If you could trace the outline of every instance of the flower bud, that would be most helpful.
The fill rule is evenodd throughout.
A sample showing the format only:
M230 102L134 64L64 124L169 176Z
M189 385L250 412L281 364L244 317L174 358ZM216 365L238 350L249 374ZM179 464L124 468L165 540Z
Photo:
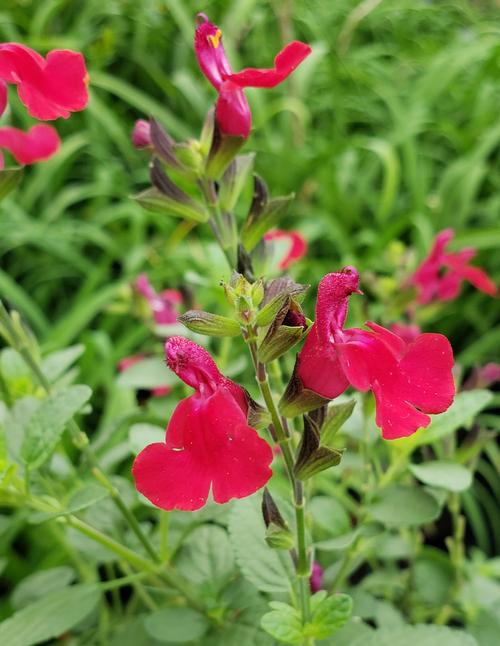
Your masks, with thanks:
M305 336L312 322L307 320L302 313L298 304L292 299L288 297L284 302L281 308L275 316L258 348L258 354L259 360L263 363L268 363L276 359L286 352Z
M265 539L267 543L271 548L289 550L294 547L294 537L290 530L288 525L282 516L275 502L267 488L265 488L262 503L262 511L264 520L266 527L266 532Z
M140 149L149 147L152 145L151 138L151 130L150 125L145 119L140 119L135 122L132 132L132 143L135 148Z
M238 336L242 333L240 326L234 319L198 310L189 310L177 319L190 330L196 333L209 336L222 337L233 337Z
M342 459L343 451L325 446L321 443L320 431L314 421L306 415L304 418L304 430L298 454L294 468L294 472L296 477L301 480L305 480L318 473L333 466L338 465Z

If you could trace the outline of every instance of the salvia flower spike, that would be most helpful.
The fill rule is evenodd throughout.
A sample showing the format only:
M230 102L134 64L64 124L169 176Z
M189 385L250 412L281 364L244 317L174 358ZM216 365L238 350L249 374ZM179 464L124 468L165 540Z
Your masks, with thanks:
M208 352L190 340L180 337L172 337L166 342L165 349L168 366L187 384L195 389L195 394L180 401L169 422L164 443L155 443L147 446L137 457L132 467L137 489L154 504L162 509L191 511L201 508L206 502L211 489L214 501L222 504L233 498L242 498L250 495L265 485L272 474L270 467L273 456L271 448L247 422L248 404L244 389L222 375Z
M224 49L221 30L209 20L205 14L199 13L197 17L197 26L195 34L195 52L201 71L218 92L218 98L216 106L216 120L223 134L246 139L249 135L251 127L251 112L243 89L248 87L271 88L283 82L311 52L311 48L306 44L299 41L294 41L285 46L275 59L273 68L267 69L248 68L238 73L233 73Z

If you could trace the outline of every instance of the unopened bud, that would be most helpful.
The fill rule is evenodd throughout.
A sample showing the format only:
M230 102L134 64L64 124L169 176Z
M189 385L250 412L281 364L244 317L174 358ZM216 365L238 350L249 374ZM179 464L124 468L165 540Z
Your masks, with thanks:
M234 319L198 310L189 310L177 319L190 330L196 333L209 336L222 337L233 337L241 335L241 329L239 324Z

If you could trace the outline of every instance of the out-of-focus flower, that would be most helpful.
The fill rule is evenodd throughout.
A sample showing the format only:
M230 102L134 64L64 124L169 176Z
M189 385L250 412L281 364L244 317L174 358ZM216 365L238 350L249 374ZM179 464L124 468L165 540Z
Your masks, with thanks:
M5 126L0 128L0 148L6 149L11 153L18 163L26 165L45 160L49 158L58 151L60 144L60 140L56 130L52 127L44 124L40 124L34 126L26 132L13 127ZM2 153L0 151L0 169L4 168L4 161Z
M421 328L417 324L413 324L393 323L390 327L391 331L395 334L402 338L406 343L410 343L416 340L421 333Z
M313 561L310 578L310 589L313 594L321 590L323 582L324 574L323 568L321 566L317 561Z
M468 247L456 252L446 252L446 247L455 235L453 229L445 229L436 236L433 246L430 252L411 277L409 282L418 289L418 303L426 304L436 300L441 301L447 301L452 300L458 296L462 282L467 281L479 290L496 297L498 291L496 286L488 275L482 269L473 266L468 263L476 254L476 249Z
M60 117L68 118L71 112L79 111L85 108L88 102L88 92L87 88L89 79L82 53L66 50L52 50L45 58L30 48L16 43L1 43L0 48L0 80L17 85L18 95L32 117L42 120L53 120Z
M316 310L316 320L299 355L295 376L305 391L311 391L326 399L334 399L350 385L361 391L373 391L376 404L376 421L385 439L395 439L413 434L418 428L428 426L431 420L427 414L444 412L452 403L455 390L452 376L453 354L448 340L441 334L422 334L409 344L391 331L371 322L366 324L370 331L357 328L343 330L350 294L359 293L359 274L353 267L347 267L341 271L329 274L320 281ZM296 390L285 393L282 408L285 412L299 395Z
M157 325L169 325L177 322L178 313L177 307L182 301L182 296L179 291L170 289L157 293L152 286L147 275L144 273L138 276L135 282L135 288L148 302L154 319Z
M283 256L280 258L278 266L281 270L285 270L292 264L298 261L304 257L307 251L307 243L303 236L297 231L286 231L277 229L272 231L267 232L264 236L264 240L269 242L276 241L285 241L287 244L287 249Z
M123 372L130 368L141 361L146 358L144 354L138 354L125 357L118 362L118 371ZM153 397L162 397L166 396L171 392L172 388L169 386L159 386L151 389L148 393Z
M151 127L149 122L143 119L140 119L135 122L132 132L132 143L135 147L139 149L148 147L152 145L151 136Z
M311 52L311 47L299 41L291 42L275 57L274 68L268 69L247 68L239 73L234 74L225 53L220 29L208 20L206 14L201 13L197 15L197 28L195 34L195 53L202 72L219 94L216 106L216 119L221 131L227 135L247 138L251 128L251 112L243 90L247 87L256 87L271 88L284 81Z
M500 364L491 362L481 366L475 367L468 378L463 385L462 390L470 390L478 388L486 388L500 380Z
M86 107L88 100L87 84L88 76L82 54L67 50L56 50L49 52L46 59L30 48L14 43L0 43L0 117L6 108L8 96L7 91L7 83L16 84L20 101L28 108L29 115L42 120L52 120L59 117L68 118L72 112L81 110ZM25 165L48 159L59 150L60 140L55 129L50 126L38 124L26 132L10 126L0 127L0 147L9 151L18 163ZM5 166L3 156L0 151L0 170Z
M172 337L166 342L165 349L168 366L187 384L195 389L195 394L180 401L168 423L165 442L148 445L135 459L132 470L137 489L156 506L168 510L177 509L191 512L205 505L210 489L215 502L222 504L233 498L242 498L250 495L265 485L272 474L270 467L273 456L271 448L247 422L248 404L243 388L222 375L208 352L190 340L180 337Z

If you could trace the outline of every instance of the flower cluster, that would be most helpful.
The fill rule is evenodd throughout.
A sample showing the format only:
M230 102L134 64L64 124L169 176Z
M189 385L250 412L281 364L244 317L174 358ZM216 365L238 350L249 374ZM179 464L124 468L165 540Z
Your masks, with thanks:
M88 76L82 54L68 50L52 50L45 58L32 49L16 43L0 43L0 116L4 113L8 101L7 84L16 85L19 98L26 107L30 116L43 121L54 120L61 117L67 119L71 113L84 109L88 101ZM37 123L26 132L10 126L0 127L0 147L8 150L19 163L24 165L47 159L57 152L60 142L57 132L53 127ZM3 157L0 152L0 169L4 166Z

